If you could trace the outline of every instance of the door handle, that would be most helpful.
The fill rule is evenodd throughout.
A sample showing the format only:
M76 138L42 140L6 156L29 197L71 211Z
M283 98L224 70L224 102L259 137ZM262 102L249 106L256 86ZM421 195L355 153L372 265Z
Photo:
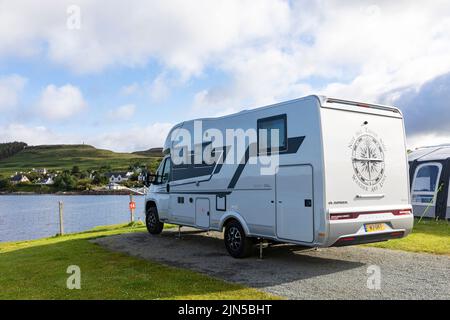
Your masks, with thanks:
M312 207L312 200L310 199L305 199L304 202L304 206L307 207Z
M166 190L169 194L170 190L170 185L168 184L166 184Z

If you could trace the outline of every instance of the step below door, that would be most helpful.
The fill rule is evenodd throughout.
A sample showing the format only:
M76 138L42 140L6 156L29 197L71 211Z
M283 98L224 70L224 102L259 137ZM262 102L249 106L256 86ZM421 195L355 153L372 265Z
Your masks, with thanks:
M277 236L281 239L303 242L313 242L314 236L313 203L313 168L309 165L299 165L295 166L286 166L280 167L276 177L276 196L277 200L276 213L276 224Z

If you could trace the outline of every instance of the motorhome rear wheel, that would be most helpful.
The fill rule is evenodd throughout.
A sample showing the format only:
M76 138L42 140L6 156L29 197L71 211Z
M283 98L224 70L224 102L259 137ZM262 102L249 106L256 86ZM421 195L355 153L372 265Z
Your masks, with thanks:
M224 235L225 246L227 250L232 257L239 258L244 258L250 256L252 252L253 246L253 241L245 235L245 231L239 222L235 220L233 220L226 224Z

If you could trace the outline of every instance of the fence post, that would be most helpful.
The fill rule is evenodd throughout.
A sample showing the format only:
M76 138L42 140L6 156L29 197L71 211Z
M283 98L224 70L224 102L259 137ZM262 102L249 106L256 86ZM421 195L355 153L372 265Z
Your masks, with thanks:
M132 203L134 203L133 198L133 194L130 193L130 217L131 221L129 222L133 223L134 221L134 207L133 209Z
M63 202L61 201L59 201L59 223L60 231L60 235L62 235L64 234L64 230L63 213Z

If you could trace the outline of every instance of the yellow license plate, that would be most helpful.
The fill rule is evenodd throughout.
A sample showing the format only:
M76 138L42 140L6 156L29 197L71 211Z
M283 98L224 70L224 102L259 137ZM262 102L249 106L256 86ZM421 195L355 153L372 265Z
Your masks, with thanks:
M386 225L384 223L380 223L378 224L365 224L365 231L369 233L373 232L384 231L386 229Z

